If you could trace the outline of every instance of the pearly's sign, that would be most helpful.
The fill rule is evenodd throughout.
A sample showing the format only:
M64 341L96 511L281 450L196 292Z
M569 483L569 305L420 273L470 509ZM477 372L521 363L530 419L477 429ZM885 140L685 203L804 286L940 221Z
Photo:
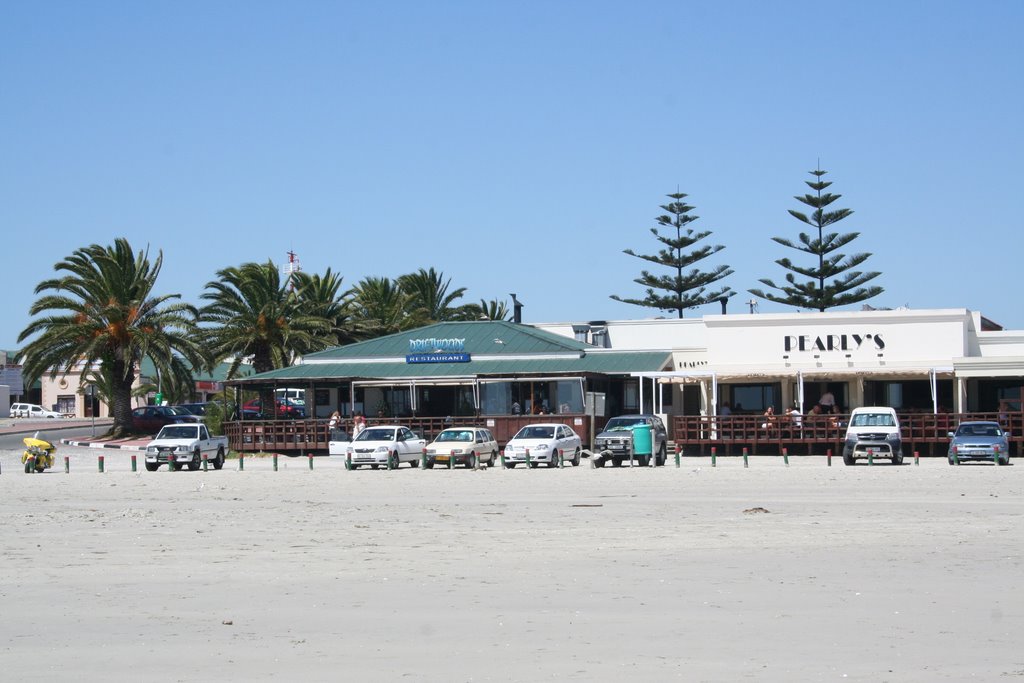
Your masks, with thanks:
M864 350L873 350L880 351L885 349L885 342L881 334L841 334L816 336L812 335L804 335L796 336L788 335L784 337L784 349L785 353L798 352L828 352L832 351L849 352Z

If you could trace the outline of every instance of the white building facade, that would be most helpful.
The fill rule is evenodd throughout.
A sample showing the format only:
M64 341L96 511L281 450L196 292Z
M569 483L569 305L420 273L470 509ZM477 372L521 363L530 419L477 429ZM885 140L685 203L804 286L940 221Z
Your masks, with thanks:
M988 412L1008 406L1018 412L1024 378L1024 331L1007 331L968 309L904 310L886 310L717 315L698 318L535 324L538 328L618 350L671 350L675 367L671 372L635 374L645 409L668 414L715 414L727 403L734 412L760 412L773 405L776 411L795 407L803 413L827 394L831 394L840 413L862 405L887 405L904 412Z

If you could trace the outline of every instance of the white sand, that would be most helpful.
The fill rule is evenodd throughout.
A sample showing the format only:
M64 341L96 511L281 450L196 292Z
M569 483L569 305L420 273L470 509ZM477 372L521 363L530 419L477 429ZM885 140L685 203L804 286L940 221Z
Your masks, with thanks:
M989 681L1024 677L1024 566L1024 466L947 466L944 459L922 460L921 466L826 467L824 458L795 458L788 469L779 458L721 459L713 470L707 457L660 469L592 469L488 471L344 471L339 459L318 458L311 473L303 459L283 459L276 473L268 460L229 463L223 472L129 472L127 453L106 452L106 474L96 473L96 450L61 448L58 454L74 453L70 477L58 466L44 475L24 475L11 451L2 455L0 510L3 514L0 598L0 671L4 680L379 680L442 681L635 680L734 681L738 680Z

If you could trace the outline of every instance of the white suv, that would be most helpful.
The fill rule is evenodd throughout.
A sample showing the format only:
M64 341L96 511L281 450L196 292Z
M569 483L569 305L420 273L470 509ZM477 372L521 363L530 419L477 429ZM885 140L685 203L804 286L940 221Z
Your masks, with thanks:
M47 410L36 404L19 403L15 403L11 405L9 413L10 417L33 418L61 418L61 414L53 411Z
M844 464L852 466L857 458L880 457L889 458L895 466L903 463L902 440L898 419L895 410L889 407L862 407L852 410L846 434L843 451Z

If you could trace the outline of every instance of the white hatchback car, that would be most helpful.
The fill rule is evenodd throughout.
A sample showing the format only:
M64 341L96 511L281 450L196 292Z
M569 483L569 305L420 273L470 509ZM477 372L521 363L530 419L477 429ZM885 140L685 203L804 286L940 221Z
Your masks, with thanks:
M479 427L457 427L443 430L427 447L425 464L428 469L436 464L453 465L463 462L467 468L475 468L478 463L486 463L492 467L498 458L499 446L493 435L488 429Z
M581 454L581 438L567 425L556 423L525 425L506 445L504 451L505 467L511 469L519 463L526 463L528 456L530 466L536 468L542 462L551 467L558 467L560 454L574 466L579 466Z
M44 418L50 419L63 417L60 413L43 408L39 405L35 404L19 403L15 403L11 405L9 413L10 417L31 418L39 419Z

